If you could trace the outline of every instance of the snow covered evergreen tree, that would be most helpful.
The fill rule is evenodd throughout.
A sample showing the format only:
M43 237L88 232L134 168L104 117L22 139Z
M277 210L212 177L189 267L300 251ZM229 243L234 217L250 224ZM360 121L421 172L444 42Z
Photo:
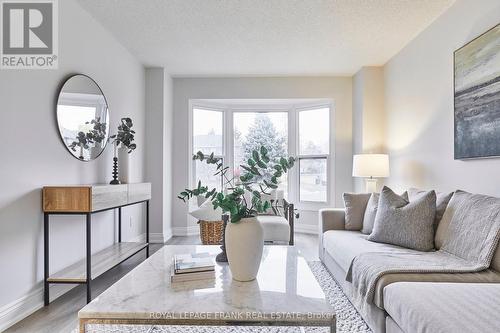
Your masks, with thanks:
M260 113L256 115L253 123L249 128L249 130L242 143L244 161L247 161L252 155L252 150L259 150L262 145L268 149L268 156L272 162L276 161L282 156L287 155L287 146L286 148L287 141L285 136L277 131L270 118L265 114ZM270 163L265 175L263 176L268 177L273 174L274 170L272 168L273 163Z

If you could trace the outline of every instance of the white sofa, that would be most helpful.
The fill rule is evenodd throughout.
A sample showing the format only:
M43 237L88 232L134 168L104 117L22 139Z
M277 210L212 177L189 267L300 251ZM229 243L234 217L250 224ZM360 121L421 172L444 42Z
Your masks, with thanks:
M425 293L421 291L427 285L431 285L437 282L460 283L462 288L467 288L467 284L493 284L489 289L495 289L496 294L500 288L500 251L498 247L489 270L476 273L448 274L437 273L421 274L391 274L385 275L377 281L374 303L365 312L359 311L369 326L375 333L386 332L386 321L388 322L387 332L436 332L432 330L419 331L420 324L412 320L420 320L421 316L416 315L423 303L428 308L433 307L437 310L451 301L446 299L446 292L442 292L443 299L427 296L432 295L432 291ZM319 257L349 298L351 294L351 284L345 280L348 268L353 258L364 252L389 251L400 248L396 246L372 242L367 240L368 235L363 234L359 231L351 231L345 230L345 213L343 209L324 209L319 212ZM462 321L481 320L481 316L455 316L453 320ZM397 315L406 304L413 304L414 308L408 307L406 311L410 311L414 315L407 317ZM492 303L489 299L490 305L496 307L496 324L500 315L500 297ZM415 305L408 300L408 294L403 294L401 290L408 292L416 299L421 299L421 305ZM402 282L419 282L418 289L407 289L408 284L398 285ZM452 330L441 330L437 332L456 332ZM468 299L462 299L463 303L468 303ZM481 322L473 323L480 327ZM496 331L500 331L500 323ZM425 327L435 327L429 325Z

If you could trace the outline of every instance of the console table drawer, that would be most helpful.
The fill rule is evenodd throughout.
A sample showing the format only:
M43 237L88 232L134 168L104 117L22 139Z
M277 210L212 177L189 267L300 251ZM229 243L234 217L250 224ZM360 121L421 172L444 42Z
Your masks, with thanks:
M91 209L91 187L43 187L43 212L59 212L63 211L68 212L89 212Z

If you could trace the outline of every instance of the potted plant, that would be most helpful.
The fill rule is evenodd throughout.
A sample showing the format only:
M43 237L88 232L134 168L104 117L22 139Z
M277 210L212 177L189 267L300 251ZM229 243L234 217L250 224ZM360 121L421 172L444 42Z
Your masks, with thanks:
M210 201L215 209L220 207L222 212L230 214L230 221L226 228L226 251L233 278L239 281L249 281L256 278L263 250L263 229L255 217L259 213L263 213L278 204L277 200L272 202L264 199L264 195L269 195L272 190L278 188L278 181L281 176L294 166L295 161L294 157L281 157L276 161L271 161L268 155L268 149L263 146L258 150L252 150L252 157L248 159L246 164L240 166L245 171L240 177L228 177L228 166L224 167L221 159L214 157L214 153L207 156L200 152L193 156L193 160L197 160L217 166L215 175L221 175L223 178L224 190L218 191L214 188L210 190L199 181L195 189L186 189L179 194L178 198L184 201L202 194ZM271 173L265 171L272 169Z
M113 174L114 178L111 184L128 183L130 178L130 165L129 154L138 147L135 142L134 144L135 132L132 128L133 124L131 118L122 118L116 134L109 137L114 147L114 169ZM118 172L117 161L119 161L120 168L119 177L118 181Z

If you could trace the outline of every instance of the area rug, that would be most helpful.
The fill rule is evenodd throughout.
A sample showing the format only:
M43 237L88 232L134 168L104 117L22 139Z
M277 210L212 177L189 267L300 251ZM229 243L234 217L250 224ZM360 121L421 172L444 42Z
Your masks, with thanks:
M211 327L189 326L156 326L128 325L111 325L89 324L86 328L86 332L91 333L294 333L307 332L316 333L329 332L329 328L306 328L302 329L299 327ZM318 261L309 262L312 271L325 293L326 297L336 312L337 318L337 332L347 333L348 332L372 332L362 318L344 294L336 282L322 263Z

